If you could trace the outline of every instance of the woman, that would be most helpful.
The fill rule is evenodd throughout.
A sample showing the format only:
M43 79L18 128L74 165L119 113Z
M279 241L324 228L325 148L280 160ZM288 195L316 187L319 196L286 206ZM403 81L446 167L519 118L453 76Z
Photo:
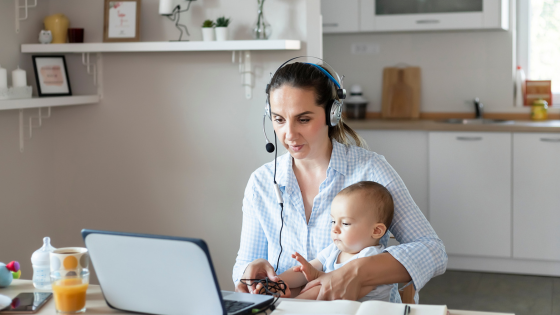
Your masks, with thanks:
M260 279L267 277L276 280L276 275L298 264L290 255L296 251L309 261L332 242L330 238L330 205L335 195L345 187L362 180L375 181L385 186L391 193L395 202L394 219L389 229L401 245L387 248L384 254L353 260L334 272L328 273L309 283L307 288L321 284L321 291L317 299L331 300L336 299L359 300L361 287L408 282L412 281L418 292L432 277L442 274L446 269L447 257L443 244L412 199L406 187L398 175L382 156L364 149L365 144L358 134L341 120L335 127L326 124L327 118L325 110L338 96L336 82L315 65L303 63L292 63L279 68L272 78L269 88L269 101L273 126L279 141L289 152L278 158L276 168L274 162L268 163L256 170L249 179L243 201L243 222L240 247L233 271L233 278L237 292L253 292L255 287L242 284L239 279ZM278 203L273 183L275 177L284 199L283 213ZM391 293L391 301L400 302L396 284ZM387 233L380 242L386 246L388 239ZM292 298L299 291L292 290Z

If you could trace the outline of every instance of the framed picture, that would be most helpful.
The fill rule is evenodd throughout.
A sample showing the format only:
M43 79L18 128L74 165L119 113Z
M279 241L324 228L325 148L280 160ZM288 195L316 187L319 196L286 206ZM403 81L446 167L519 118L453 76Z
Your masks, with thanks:
M104 42L136 42L140 40L139 27L140 24L141 0L124 0L120 1L108 0L104 0Z
M71 96L72 94L68 74L65 58L63 55L50 56L44 55L36 55L32 56L39 97L50 96Z

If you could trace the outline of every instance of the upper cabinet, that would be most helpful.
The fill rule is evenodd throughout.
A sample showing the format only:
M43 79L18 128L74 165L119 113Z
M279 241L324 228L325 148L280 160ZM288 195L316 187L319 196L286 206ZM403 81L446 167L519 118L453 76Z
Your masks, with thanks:
M360 31L358 15L359 15L360 0L321 0L321 10L323 25L323 33L339 33L358 32Z
M498 29L507 30L509 25L509 0L403 0L322 0L323 28L323 33L364 32L408 31L439 30Z

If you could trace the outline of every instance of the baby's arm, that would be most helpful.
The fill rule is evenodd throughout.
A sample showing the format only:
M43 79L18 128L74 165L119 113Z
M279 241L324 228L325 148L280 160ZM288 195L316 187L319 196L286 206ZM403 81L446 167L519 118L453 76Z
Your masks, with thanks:
M310 281L317 279L320 275L324 274L323 269L322 263L317 259L315 259L309 262L298 253L297 252L291 256L295 259L302 265L293 267L294 271L302 273L307 281L304 284Z
M296 252L295 254L292 254L292 258L296 259L302 265L293 267L293 268L286 271L278 276L281 279L287 284L288 288L296 288L301 287L309 281L316 279L322 273L322 266L321 262L317 259L312 260L311 262L307 262L300 254Z
M295 298L298 299L303 299L312 300L316 300L319 294L321 288L320 284L319 286L316 286L300 294Z

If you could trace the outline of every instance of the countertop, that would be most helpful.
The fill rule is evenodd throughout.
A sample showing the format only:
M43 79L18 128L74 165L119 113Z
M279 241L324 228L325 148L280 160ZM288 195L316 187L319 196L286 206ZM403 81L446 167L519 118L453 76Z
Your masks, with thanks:
M444 131L497 132L521 132L560 133L560 120L534 121L518 120L514 120L504 123L482 124L456 124L446 123L436 120L425 120L421 119L415 120L394 120L372 119L364 120L346 120L346 122L352 129L359 130L408 130L431 131Z

